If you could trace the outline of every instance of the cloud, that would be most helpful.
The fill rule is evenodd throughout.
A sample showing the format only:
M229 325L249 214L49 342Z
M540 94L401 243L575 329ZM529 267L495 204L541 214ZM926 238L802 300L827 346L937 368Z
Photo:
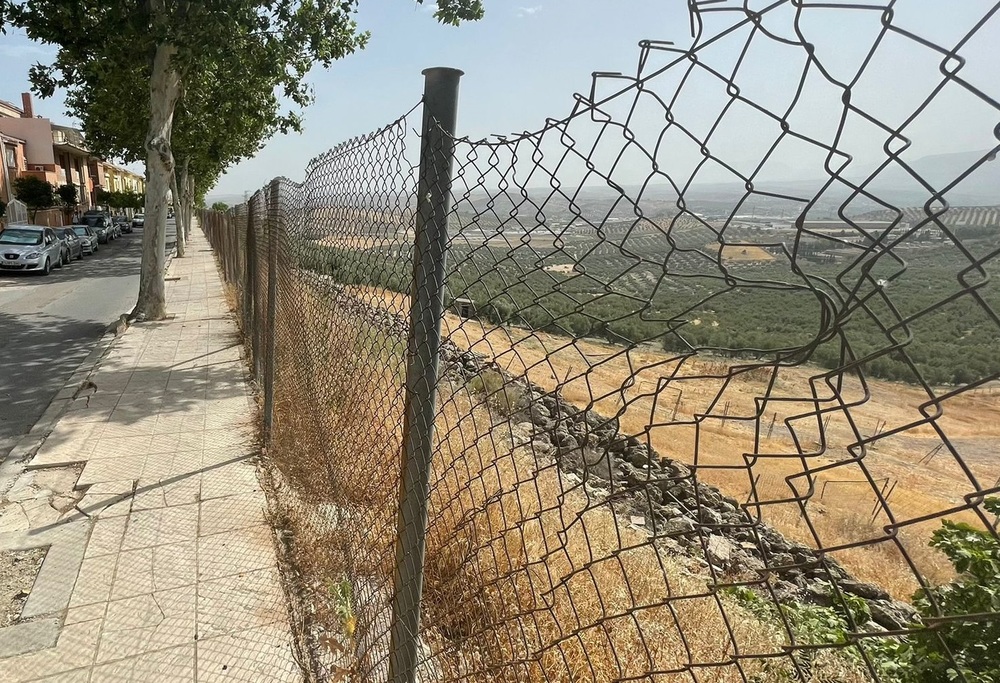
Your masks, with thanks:
M542 5L527 7L518 7L517 9L516 16L519 18L523 18L535 15L537 13L542 9Z

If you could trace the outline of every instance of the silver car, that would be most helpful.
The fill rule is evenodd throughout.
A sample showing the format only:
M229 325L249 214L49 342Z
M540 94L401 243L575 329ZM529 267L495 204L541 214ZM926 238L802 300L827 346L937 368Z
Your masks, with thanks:
M80 239L83 250L83 254L87 255L96 253L99 247L99 239L96 231L87 225L81 224L69 226Z
M53 229L44 226L26 225L7 226L0 234L0 270L39 272L43 275L48 275L54 267L61 268L63 245Z

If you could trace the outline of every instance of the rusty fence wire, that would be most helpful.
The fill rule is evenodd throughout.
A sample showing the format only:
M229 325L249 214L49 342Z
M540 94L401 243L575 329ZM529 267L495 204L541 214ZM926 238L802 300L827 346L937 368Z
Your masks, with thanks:
M300 184L280 177L233 210L199 214L228 284L254 376L262 387L265 454L289 557L303 651L317 680L397 681L1000 681L1000 322L998 318L1000 89L988 57L1000 34L997 4L927 6L778 0L757 10L732 1L690 2L692 45L643 41L635 75L597 73L570 113L535 132L478 140L453 136L429 89L420 106L384 128L342 144L311 161ZM419 629L404 616L409 597L420 601ZM427 495L411 467L425 454Z

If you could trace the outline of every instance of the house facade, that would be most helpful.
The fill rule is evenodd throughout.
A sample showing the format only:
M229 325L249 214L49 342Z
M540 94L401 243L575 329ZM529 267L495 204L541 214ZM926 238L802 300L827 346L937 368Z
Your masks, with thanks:
M0 180L0 198L9 203L13 196L13 180L18 177L35 176L55 186L71 184L77 187L78 211L95 208L98 189L116 191L117 187L143 193L146 185L143 176L109 163L92 154L87 147L83 133L79 129L52 123L49 119L35 115L30 93L23 93L21 106L0 100L0 150L4 174ZM37 212L36 222L51 225L61 225L65 221L60 208Z

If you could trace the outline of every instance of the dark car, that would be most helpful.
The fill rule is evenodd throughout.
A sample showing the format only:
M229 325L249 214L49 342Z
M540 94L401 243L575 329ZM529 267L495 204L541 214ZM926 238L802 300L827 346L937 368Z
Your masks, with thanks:
M81 260L84 254L83 241L79 235L70 227L56 229L56 233L63 245L63 251L62 255L64 264L69 263L72 259Z
M99 238L97 232L88 225L82 224L70 226L71 228L80 239L84 254L93 254L98 250Z
M122 215L112 217L113 222L119 229L120 233L133 233L133 228L130 219Z

